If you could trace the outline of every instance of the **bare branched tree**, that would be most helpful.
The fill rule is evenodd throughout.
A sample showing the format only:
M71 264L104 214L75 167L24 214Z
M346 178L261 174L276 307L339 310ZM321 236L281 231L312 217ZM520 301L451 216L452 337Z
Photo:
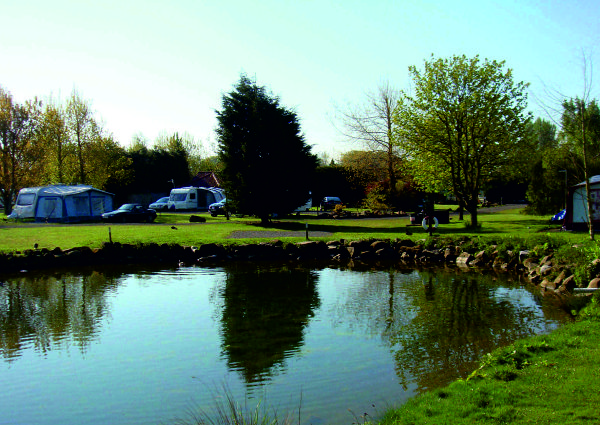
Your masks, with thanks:
M591 163L600 156L598 149L600 142L598 138L600 129L598 129L598 103L593 94L593 64L590 53L582 49L581 58L582 81L583 85L581 94L573 97L567 95L557 90L545 88L545 95L550 102L538 101L549 117L561 128L559 135L563 142L570 144L573 155L579 159L572 162L576 167L580 166L580 172L585 184L585 199L587 214L587 222L590 239L594 241L594 228L593 223L594 219L595 203L590 185Z
M400 91L392 87L388 81L380 84L375 92L368 92L365 96L365 102L361 104L349 104L344 107L335 106L337 119L340 125L336 125L337 129L347 140L358 143L370 150L376 152L384 151L387 156L387 170L391 191L395 188L397 179L396 170L397 160L401 154L394 139L393 124L393 117L394 111L400 98Z

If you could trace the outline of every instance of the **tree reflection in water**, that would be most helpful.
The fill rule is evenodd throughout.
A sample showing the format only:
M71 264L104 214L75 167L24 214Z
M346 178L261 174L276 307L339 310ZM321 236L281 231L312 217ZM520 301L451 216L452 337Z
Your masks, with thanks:
M97 272L91 272L86 274L61 273L49 275L34 275L30 274L25 277L9 280L0 290L0 352L5 359L10 361L21 355L25 348L32 347L37 351L44 353L53 348L61 347L64 340L73 340L76 346L84 353L88 344L94 339L97 332L96 326L102 317L109 313L106 303L106 291L117 284L105 275Z
M318 273L308 268L264 265L248 267L238 264L227 268L225 285L220 290L222 309L220 316L222 327L222 355L226 358L228 367L239 371L247 384L256 385L267 380L281 368L285 367L284 360L298 351L303 344L305 328L320 303L316 288Z
M395 371L404 390L411 388L419 392L444 385L472 371L479 359L496 347L506 345L516 340L542 331L543 325L536 326L544 316L530 294L525 295L527 289L505 283L500 286L495 280L494 275L464 274L454 271L406 271L390 269L386 271L373 271L366 285L348 297L346 303L338 307L338 316L353 319L347 326L365 326L372 335L379 335L390 348L395 360Z

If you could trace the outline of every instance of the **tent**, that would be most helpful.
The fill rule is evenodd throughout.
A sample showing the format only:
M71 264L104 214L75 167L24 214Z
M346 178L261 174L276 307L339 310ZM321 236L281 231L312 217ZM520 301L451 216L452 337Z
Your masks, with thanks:
M16 203L9 218L20 219L33 218L37 221L69 222L101 220L101 214L113 210L113 194L100 190L88 185L51 185L39 187L24 188L19 191Z
M586 199L585 181L574 186L569 189L566 215L565 220L565 227L569 230L584 230L588 228L588 213ZM590 178L590 194L592 206L592 222L595 229L600 229L600 174Z

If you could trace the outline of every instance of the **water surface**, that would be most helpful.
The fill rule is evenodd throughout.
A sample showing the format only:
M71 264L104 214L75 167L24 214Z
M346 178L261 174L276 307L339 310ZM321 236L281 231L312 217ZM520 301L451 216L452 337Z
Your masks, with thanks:
M365 412L374 417L389 406L400 404L415 394L467 375L484 353L525 336L550 331L566 319L561 312L548 306L528 289L501 276L390 269L364 271L273 265L235 265L225 268L184 268L169 270L134 269L27 275L4 279L0 291L0 373L4 397L0 397L0 424L166 424L194 409L211 410L225 385L236 399L269 404L281 412L301 410L302 423L350 424Z

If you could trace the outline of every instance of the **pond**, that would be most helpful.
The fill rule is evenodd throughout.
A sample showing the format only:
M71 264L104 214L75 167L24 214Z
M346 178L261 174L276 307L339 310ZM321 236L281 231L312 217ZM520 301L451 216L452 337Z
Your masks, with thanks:
M464 274L454 271L423 271L388 268L361 271L336 268L262 264L235 264L226 267L203 268L103 270L23 275L0 280L0 378L4 397L0 397L0 424L147 424L172 423L199 409L210 412L226 393L238 401L271 406L283 416L288 411L303 424L351 424L366 412L371 418L419 393L468 375L483 354L522 337L551 331L568 319L562 312L507 276Z

